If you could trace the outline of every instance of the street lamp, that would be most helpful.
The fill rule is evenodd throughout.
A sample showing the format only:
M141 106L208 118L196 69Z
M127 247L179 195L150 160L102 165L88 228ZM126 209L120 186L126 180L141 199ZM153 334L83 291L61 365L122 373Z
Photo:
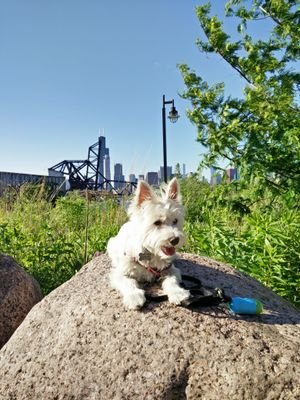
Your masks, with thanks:
M163 156L164 176L164 180L166 184L167 182L167 161L166 130L166 110L165 105L168 104L172 104L172 106L168 116L169 120L173 123L177 122L179 115L174 105L174 99L170 101L166 101L165 99L165 95L163 95L162 119L163 140Z

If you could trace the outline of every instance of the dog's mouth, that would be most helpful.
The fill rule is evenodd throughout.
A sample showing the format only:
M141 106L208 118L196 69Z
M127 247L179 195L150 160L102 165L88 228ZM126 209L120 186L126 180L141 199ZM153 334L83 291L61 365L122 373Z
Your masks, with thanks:
M174 255L176 251L175 247L171 246L165 246L161 248L162 251L165 255L169 256L173 256Z

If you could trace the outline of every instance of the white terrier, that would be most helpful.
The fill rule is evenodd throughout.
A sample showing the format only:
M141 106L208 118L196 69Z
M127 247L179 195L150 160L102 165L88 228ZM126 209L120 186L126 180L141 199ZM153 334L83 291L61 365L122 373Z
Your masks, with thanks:
M184 211L180 200L179 185L175 177L169 183L163 196L159 199L145 181L139 181L134 198L128 209L129 221L123 225L117 235L109 240L107 248L113 266L110 276L112 286L121 293L125 306L130 309L137 309L143 306L146 300L144 290L139 287L139 283L146 282L153 282L158 278L162 278L162 288L171 303L178 305L190 296L190 292L180 286L181 273L172 263L177 256L176 249L184 243L183 225Z

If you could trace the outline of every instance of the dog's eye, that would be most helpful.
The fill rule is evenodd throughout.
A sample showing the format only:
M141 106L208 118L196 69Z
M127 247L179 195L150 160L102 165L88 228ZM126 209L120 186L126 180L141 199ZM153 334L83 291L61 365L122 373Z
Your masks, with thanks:
M159 226L161 226L162 225L162 221L160 220L158 220L154 222L154 225Z
M175 218L173 221L174 226L176 223L177 225L178 219Z

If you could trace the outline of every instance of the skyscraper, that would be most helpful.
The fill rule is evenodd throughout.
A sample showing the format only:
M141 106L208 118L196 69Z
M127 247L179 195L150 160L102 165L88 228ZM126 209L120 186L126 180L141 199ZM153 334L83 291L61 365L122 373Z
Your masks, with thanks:
M106 147L106 138L103 136L99 136L98 141L98 143L94 145L90 148L89 159L94 157L94 161L97 161L97 168L99 173L98 178L98 183L101 184L104 182L104 177L108 180L112 179L111 178L110 165L109 148Z
M110 181L111 179L110 162L110 160L109 153L107 152L104 157L104 175L106 179ZM109 187L109 184L106 184L106 189L110 188ZM109 149L104 149L107 150Z
M164 167L162 166L159 171L158 174L159 181L160 183L164 181ZM167 166L167 179L170 179L172 175L172 168L171 166Z
M222 176L218 170L216 168L212 167L210 168L211 174L211 178L210 182L212 186L213 185L220 184L222 181Z
M237 179L237 169L232 167L227 169L226 170L227 182L232 182L232 181Z
M137 179L135 175L136 174L129 174L129 182L134 183L138 182L137 181Z
M98 139L98 147L99 145L98 154L99 158L98 161L99 165L99 169L98 170L100 174L98 179L99 183L103 183L104 180L102 176L105 176L104 169L104 165L105 147L105 138L104 136L100 136Z
M158 173L156 172L148 172L146 176L146 181L151 185L158 185L159 181L158 183Z
M124 184L125 183L123 183L125 179L123 173L122 168L122 164L118 163L114 165L114 181L117 181L115 182L114 183L114 187L117 191L117 189L122 189Z

